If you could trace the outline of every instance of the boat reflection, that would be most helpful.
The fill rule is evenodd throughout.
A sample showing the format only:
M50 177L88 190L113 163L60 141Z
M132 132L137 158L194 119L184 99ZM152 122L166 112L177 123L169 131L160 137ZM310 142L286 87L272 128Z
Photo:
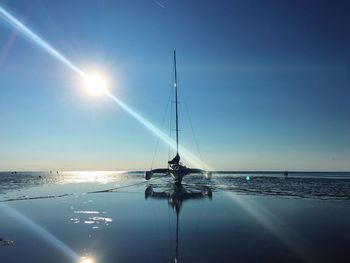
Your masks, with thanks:
M172 184L169 188L162 191L154 191L154 187L150 184L145 190L145 199L151 198L156 199L167 199L169 205L173 210L176 214L176 244L175 259L175 263L179 261L179 216L182 205L183 202L189 200L203 199L205 198L212 199L212 192L210 188L206 186L192 186L192 187L181 185L176 184Z

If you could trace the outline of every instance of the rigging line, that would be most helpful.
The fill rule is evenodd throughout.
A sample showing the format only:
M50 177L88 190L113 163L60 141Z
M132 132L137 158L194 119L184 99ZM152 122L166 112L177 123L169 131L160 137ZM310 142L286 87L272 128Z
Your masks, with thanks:
M192 132L196 146L199 157L203 171L204 169L205 171L204 167L202 155L200 150L198 142L194 129L192 122L191 116L190 115L189 108L185 99L183 92L180 89L180 94L182 99L184 102L185 107L186 111L189 121Z
M170 116L169 120L170 118L169 127L169 141L168 146L169 144L168 151L168 160L170 160L171 156L170 157L171 152L171 148L170 145L172 137L172 126L173 110L173 104L171 101L171 107ZM171 96L172 98L174 94L173 87L171 89Z
M33 197L28 197L12 198L4 200L1 200L0 203L2 203L14 201L21 201L28 200L45 199L57 198L64 197L74 195L74 193L69 193L71 194L52 195L41 196Z
M172 83L171 88L172 92L172 96L175 100L176 101L172 101L171 106L170 122L169 127L169 138L171 138L173 129L172 128L172 122L174 118L175 117L176 127L175 139L177 143L176 150L178 154L178 113L177 94L177 82L176 63L176 58L175 49L174 51L174 58L173 56L174 61L173 62L174 64L172 68ZM169 155L168 159L170 160L171 157L170 154L171 149L169 144L169 150L168 155ZM175 112L176 116L175 116L173 116L174 106L174 102L176 103L175 106Z
M171 99L171 90L170 90L167 103L165 112L163 116L161 126L161 128L162 130L165 124L165 120L168 112L169 106ZM158 149L159 145L160 137L157 138L156 146L153 156L150 170L154 169L153 168L154 163L155 159ZM170 146L169 147L170 149Z
M96 191L86 192L86 194L98 193L111 192L117 191L117 190L134 186L139 185L146 184L152 182L156 180L162 179L163 178L168 176L166 174L155 178L153 178L147 181L143 181L136 183L128 185L117 187L109 189L102 190Z

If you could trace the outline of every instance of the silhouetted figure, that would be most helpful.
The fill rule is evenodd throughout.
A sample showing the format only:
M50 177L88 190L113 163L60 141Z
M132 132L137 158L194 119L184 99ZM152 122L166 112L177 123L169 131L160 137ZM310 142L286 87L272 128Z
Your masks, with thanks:
M285 177L288 176L288 171L285 171L284 175Z
M171 165L173 164L177 164L175 165L179 164L180 158L179 154L177 153L175 157L167 163Z

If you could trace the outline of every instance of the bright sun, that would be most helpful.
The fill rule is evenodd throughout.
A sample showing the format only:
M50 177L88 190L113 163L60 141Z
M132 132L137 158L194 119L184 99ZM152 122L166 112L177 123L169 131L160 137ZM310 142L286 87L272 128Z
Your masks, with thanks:
M100 95L106 90L107 86L106 80L104 76L100 74L96 73L91 73L93 74L89 74L84 77L83 82L84 86L88 93L94 96L96 96Z
M88 257L81 257L81 258L79 262L80 263L95 263L93 259Z

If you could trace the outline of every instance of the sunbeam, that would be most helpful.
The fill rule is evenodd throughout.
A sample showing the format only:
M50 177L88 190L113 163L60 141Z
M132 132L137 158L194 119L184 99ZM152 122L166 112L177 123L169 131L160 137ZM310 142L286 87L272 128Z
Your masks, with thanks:
M22 225L23 225L27 226L30 230L34 232L39 236L50 243L53 246L58 249L72 260L72 262L78 262L78 261L80 257L70 248L64 243L52 234L31 220L27 217L23 215L19 212L11 207L3 203L0 203L0 210L2 210L2 214L7 214L17 221Z
M1 17L19 32L30 39L34 43L50 54L50 55L58 60L86 79L87 74L80 69L50 45L8 12L0 6L0 13ZM304 259L307 257L298 245L288 238L275 227L277 221L273 220L260 210L244 201L239 197L230 195L229 196L234 200L262 225L280 239L288 247ZM108 97L155 135L161 139L165 143L169 145L172 149L176 150L176 142L153 124L106 89L97 89ZM202 167L208 170L212 170L209 165L205 164L196 156L183 146L180 145L179 147L183 157L192 165L196 167ZM64 244L41 228L30 221L28 222L32 223L34 228L39 231L42 235L50 237L53 243L57 243L64 250L70 254L76 256L76 254L67 247ZM27 219L21 215L16 215L23 220ZM13 210L12 213L16 213Z
M18 32L27 37L34 43L50 54L50 55L66 65L81 76L85 81L88 75L59 52L55 49L49 44L7 11L0 6L0 14L3 19L10 25L15 28ZM107 90L105 89L98 89L101 91L113 101L137 120L149 130L161 139L165 143L170 145L170 147L176 150L176 145L175 141L159 129L153 124L127 105L122 101ZM202 167L207 170L211 170L209 166L204 163L194 154L184 147L180 145L179 147L183 157L186 160L192 165L196 167ZM94 91L96 91L96 87L94 87Z
M305 262L321 262L320 258L316 257L315 248L306 240L292 229L285 223L278 218L265 208L248 197L245 197L241 195L226 191L224 191L228 198L229 198L237 204L248 214L258 222L261 226L267 230L283 243L283 245ZM216 184L220 184L220 180L214 178L212 179Z
M229 198L233 200L246 212L253 218L262 226L266 229L281 241L288 249L294 253L301 259L305 262L315 262L315 258L310 254L314 251L308 243L287 225L269 211L263 207L247 197L243 199L242 196L228 192L225 192Z
M107 90L104 90L104 93L111 99L127 112L133 117L137 120L149 130L162 140L164 143L169 145L172 149L176 150L176 142L153 124L138 113L112 94ZM200 167L205 166L205 168L209 170L209 166L204 163L200 162L202 161L182 145L181 144L179 147L182 154L184 158L185 159L192 165L196 167Z
M80 75L84 77L85 73L76 66L64 56L44 40L26 26L7 11L2 7L0 5L0 16L11 26L17 30L24 36L40 47L54 57L60 61L65 64L73 70Z

